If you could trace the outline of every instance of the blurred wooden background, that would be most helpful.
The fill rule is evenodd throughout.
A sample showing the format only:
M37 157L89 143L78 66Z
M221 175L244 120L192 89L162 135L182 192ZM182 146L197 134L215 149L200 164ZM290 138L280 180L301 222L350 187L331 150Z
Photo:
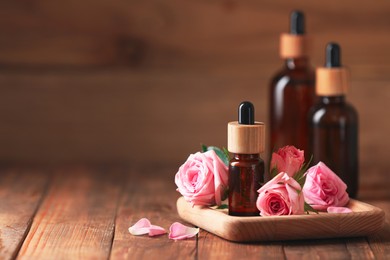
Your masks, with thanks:
M388 176L390 139L389 105L390 93L390 4L389 0L367 1L253 1L213 0L205 1L153 0L131 1L116 0L96 1L87 0L51 1L0 1L0 162L66 163L75 162L139 163L181 164L189 154L198 150L201 142L226 147L226 123L236 119L236 107L242 99L254 101L257 111L256 120L267 121L268 83L272 76L283 64L278 55L279 34L288 30L288 17L291 10L301 8L307 15L307 30L312 38L312 62L314 66L323 65L324 47L328 41L338 41L343 48L343 63L350 68L352 75L352 87L348 98L357 108L360 114L361 171L363 180L376 176Z

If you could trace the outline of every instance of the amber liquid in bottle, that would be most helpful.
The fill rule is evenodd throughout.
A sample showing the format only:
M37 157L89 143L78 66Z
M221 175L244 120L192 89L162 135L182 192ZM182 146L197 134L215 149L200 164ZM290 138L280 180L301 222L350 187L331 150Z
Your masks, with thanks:
M310 146L313 156L312 165L322 161L344 181L348 187L347 191L350 197L355 198L357 194L358 184L358 116L356 110L350 105L345 102L345 96L338 96L320 97L319 103L311 110L309 118L311 142Z
M314 80L314 73L309 64L308 58L304 57L300 58L292 58L286 60L285 68L276 75L271 82L270 97L270 147L271 151L287 145L293 145L298 148L307 151L309 146L308 141L309 128L307 122L308 113L314 102L315 97ZM306 151L305 153L306 157L310 157Z
M258 197L258 193L257 191L262 186L264 179L263 180L264 168L264 162L258 154L234 154L234 155L229 164L229 215L238 216L259 216L259 211L256 206L256 201Z

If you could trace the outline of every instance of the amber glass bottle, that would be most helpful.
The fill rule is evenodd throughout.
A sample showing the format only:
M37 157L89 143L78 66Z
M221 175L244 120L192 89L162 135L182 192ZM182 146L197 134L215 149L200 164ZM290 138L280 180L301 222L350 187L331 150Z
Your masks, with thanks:
M256 206L256 202L258 195L257 191L261 186L264 180L263 174L264 172L264 161L260 158L259 154L234 154L229 166L229 215L242 216L259 216L259 211Z
M259 122L254 122L254 106L249 102L242 102L239 107L239 120L228 124L228 148L229 152L233 153L233 157L230 161L229 166L229 215L238 216L259 216L259 211L256 206L256 202L258 195L257 191L261 186L264 180L264 163L259 154L264 151L264 124Z
M315 94L314 93L314 72L310 66L307 54L307 42L304 27L304 16L302 12L295 11L291 13L290 22L290 33L281 35L280 42L280 55L285 61L285 65L283 69L275 75L271 82L270 91L270 107L269 111L270 129L270 147L271 151L287 145L293 145L298 148L306 151L308 147L308 127L307 120L308 112L314 103Z
M313 156L313 164L322 161L344 181L348 186L347 191L351 198L356 198L358 187L358 116L356 111L350 104L346 103L345 96L348 85L348 78L346 69L341 66L340 57L340 46L331 42L326 49L326 67L317 69L317 78L316 91L319 98L318 102L312 109L309 116L310 132L310 145Z

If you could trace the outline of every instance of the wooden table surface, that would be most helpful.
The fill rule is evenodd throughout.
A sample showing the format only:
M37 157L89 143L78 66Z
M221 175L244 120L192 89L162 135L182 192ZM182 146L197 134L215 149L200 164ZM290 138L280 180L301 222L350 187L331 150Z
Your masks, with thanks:
M168 229L173 222L178 221L187 224L180 219L176 210L176 200L180 195L175 190L174 177L177 167L157 164L143 167L125 166L85 166L81 165L56 167L4 166L0 169L0 259L158 259L242 259L280 258L297 259L384 259L390 257L390 200L382 195L388 190L383 186L384 192L378 192L381 196L374 198L368 189L361 189L360 199L383 209L386 213L386 223L383 229L377 234L367 237L336 239L247 243L235 243L227 241L201 229L197 238L179 241L169 240L166 235L151 238L147 236L131 236L127 228L143 217L147 217L155 224Z

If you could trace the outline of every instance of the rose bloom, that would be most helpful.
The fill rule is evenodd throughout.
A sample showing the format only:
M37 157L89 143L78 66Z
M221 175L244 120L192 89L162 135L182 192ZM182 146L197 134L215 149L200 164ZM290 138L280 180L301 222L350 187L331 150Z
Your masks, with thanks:
M179 169L175 177L175 182L178 188L177 189L192 206L197 205L206 205L210 206L215 204L220 205L224 195L226 192L228 184L228 168L213 150L202 153L198 152L190 155L187 160Z
M260 211L260 215L264 216L283 215L289 215L304 214L304 198L299 183L292 178L287 173L281 172L271 180L258 190L259 195L256 203L257 207Z
M289 176L293 176L302 166L304 162L305 158L304 157L304 151L298 149L293 146L286 146L282 148L280 148L275 154L275 151L272 155L271 164L271 169L275 168L276 167L278 172L286 172Z
M307 171L306 176L306 180L305 184L303 188L303 192L307 203L311 205L314 209L326 211L328 207L343 207L348 203L349 199L348 193L346 192L347 186L338 176L323 163L319 162L318 164L312 167Z

